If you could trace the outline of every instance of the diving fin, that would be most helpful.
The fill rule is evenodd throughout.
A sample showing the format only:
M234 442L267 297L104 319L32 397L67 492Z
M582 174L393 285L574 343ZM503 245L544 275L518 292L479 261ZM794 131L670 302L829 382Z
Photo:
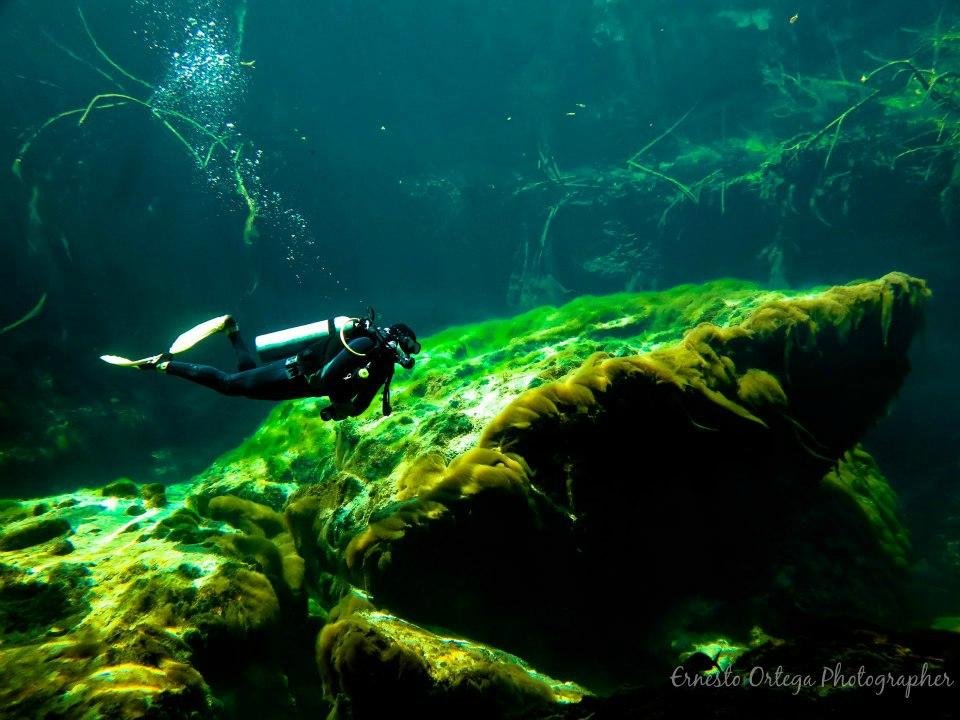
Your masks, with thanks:
M112 365L123 367L134 367L140 369L146 369L154 367L160 362L169 358L169 353L161 353L156 355L140 359L133 360L119 356L111 355L101 355L100 359Z
M177 354L187 350L193 347L200 342L224 330L234 322L230 315L225 315L203 322L178 336L169 349L169 353L173 354Z
M155 368L159 363L170 359L171 355L183 352L193 347L203 340L213 335L228 329L237 327L231 315L223 315L201 323L178 336L168 351L160 354L139 359L130 359L114 355L103 355L100 359L112 365L123 367L135 367L141 369Z

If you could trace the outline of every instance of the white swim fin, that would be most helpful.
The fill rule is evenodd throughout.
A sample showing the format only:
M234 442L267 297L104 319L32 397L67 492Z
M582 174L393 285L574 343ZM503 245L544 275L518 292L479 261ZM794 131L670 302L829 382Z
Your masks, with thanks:
M112 365L123 367L134 367L140 369L150 369L155 367L160 362L169 358L168 353L161 353L156 355L140 359L133 360L119 356L111 355L101 355L100 359Z
M197 344L213 335L223 331L229 326L235 323L230 315L225 315L203 322L178 336L169 349L169 353L176 354L183 352L193 347Z

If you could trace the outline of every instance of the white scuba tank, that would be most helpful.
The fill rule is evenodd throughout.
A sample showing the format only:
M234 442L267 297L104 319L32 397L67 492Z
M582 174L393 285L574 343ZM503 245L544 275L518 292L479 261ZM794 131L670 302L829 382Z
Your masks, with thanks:
M317 322L260 335L255 338L255 349L260 359L265 362L291 356L295 354L311 343L324 339L330 336L327 320ZM353 328L353 319L345 316L338 316L333 319L335 327L334 332L347 332Z

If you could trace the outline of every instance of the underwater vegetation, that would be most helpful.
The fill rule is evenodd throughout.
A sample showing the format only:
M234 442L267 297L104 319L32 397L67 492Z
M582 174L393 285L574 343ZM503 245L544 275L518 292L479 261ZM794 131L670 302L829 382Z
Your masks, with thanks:
M832 686L675 691L674 669L705 679L781 666L796 674L836 666L899 675L960 673L960 543L955 372L960 222L960 18L953 2L695 3L626 0L435 3L414 13L407 3L132 2L69 4L34 28L54 60L0 81L12 102L0 135L9 154L0 194L17 247L0 265L9 300L0 320L0 477L0 556L0 718L550 718L913 716L954 717L958 688L903 692ZM89 368L107 341L147 347L189 318L237 311L247 329L354 310L367 301L429 333L415 369L394 381L394 413L323 422L319 398L285 402L238 422L248 408L140 377L115 380ZM112 10L135 12L134 41ZM44 87L37 103L9 88Z
M784 3L761 9L734 2L705 19L702 7L680 9L666 2L630 7L625 3L607 2L606 42L618 48L658 27L698 60L705 78L683 76L688 83L718 81L705 56L720 27L737 29L730 37L757 44L757 52L742 66L734 50L709 58L735 76L738 87L718 94L687 87L690 103L644 128L618 126L619 137L633 138L634 149L607 148L604 159L563 158L561 127L540 130L535 167L514 187L514 201L532 229L518 248L508 293L515 307L560 301L584 288L618 282L629 290L654 288L668 278L677 243L694 242L698 251L723 267L753 267L778 287L819 272L846 233L863 232L878 216L889 218L888 228L873 228L881 236L896 228L889 245L912 241L921 245L958 234L957 169L960 165L960 51L954 7L943 3L933 23L899 27L896 32L910 36L910 50L899 57L879 54L859 36L865 16L854 3L812 7L789 22L778 14ZM654 85L681 71L664 65L684 59L663 53L653 41L634 51L644 58L643 78ZM586 114L601 128L611 114L632 112L630 96L613 109L582 106L567 114L579 121ZM805 43L816 45L820 61L801 61L792 53ZM897 211L928 229L926 236L897 222ZM708 248L706 239L729 234L734 238ZM888 8L876 7L871 19L882 19ZM889 214L874 205L883 196ZM691 40L702 32L712 40Z
M198 91L209 92L209 88L198 87L192 77L204 71L207 60L202 59L203 52L216 52L215 75L210 82L229 87L243 85L243 68L251 66L239 58L245 33L246 1L239 4L235 13L236 27L225 32L216 29L215 20L199 28L197 19L192 19L190 37L193 44L204 46L186 51L181 64L193 64L179 68L181 74L158 85L135 76L114 60L98 41L90 27L81 7L75 8L89 42L110 71L98 69L99 74L112 86L111 91L96 94L83 106L62 111L46 119L27 135L21 144L11 166L14 175L22 181L24 160L38 137L53 125L63 120L76 117L77 127L83 126L94 112L128 107L141 108L158 121L183 147L202 171L208 169L215 151L223 152L228 156L237 195L242 199L247 211L243 229L243 242L249 246L257 236L258 203L247 188L251 180L250 168L242 164L244 142L232 123L210 116L211 105L208 99L204 106L204 114L195 117L187 112ZM146 96L133 95L126 87L131 83ZM71 58L80 60L72 50L63 48ZM34 204L38 186L33 186ZM212 126L217 119L221 127Z
M592 297L435 334L410 379L397 385L395 414L321 423L313 399L281 403L253 435L189 483L161 487L121 478L104 486L30 501L5 501L0 512L1 708L7 717L292 717L329 712L335 718L370 718L398 708L421 717L601 717L623 701L602 698L623 685L645 684L714 647L736 669L740 658L801 658L806 662L858 651L840 640L858 628L899 628L910 612L911 544L894 493L859 439L883 415L909 370L907 353L930 295L924 281L895 272L880 279L803 293L775 292L731 280L650 293ZM891 657L912 668L911 638L885 634L871 643L871 659ZM939 641L932 630L914 652L936 669L955 662L923 649ZM814 641L840 621L844 632Z

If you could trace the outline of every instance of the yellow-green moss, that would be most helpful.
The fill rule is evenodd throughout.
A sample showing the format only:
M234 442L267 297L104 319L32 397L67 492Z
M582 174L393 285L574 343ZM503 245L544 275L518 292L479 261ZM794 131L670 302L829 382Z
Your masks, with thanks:
M0 551L6 552L20 550L44 543L69 533L71 529L69 522L61 519L44 519L29 522L6 530L0 537Z
M501 651L461 639L440 636L386 613L376 611L365 601L348 600L349 606L338 608L331 616L335 620L325 625L317 639L317 662L325 691L331 700L347 699L356 714L366 717L394 707L418 707L418 717L524 717L536 710L544 711L555 704L577 702L588 692L574 684L558 682L537 672L517 658Z
M273 586L265 575L243 568L225 566L205 582L196 599L195 608L200 620L239 636L276 628L281 616L279 600Z
M207 507L207 515L216 520L223 520L247 534L264 536L269 538L285 530L283 515L264 505L230 495L212 497Z
M896 493L886 480L873 458L861 447L855 447L845 454L843 461L824 477L823 483L826 488L839 494L855 505L867 528L872 541L879 542L886 556L890 558L901 568L907 568L911 545L908 534L899 517L899 503Z
M108 497L134 498L139 496L139 490L135 482L128 478L120 478L104 486L100 491L103 496Z
M759 560L754 579L767 573L785 582L802 582L821 606L866 613L894 613L903 584L891 570L906 563L904 537L883 476L839 466L838 481L863 476L840 494L819 492L820 481L893 399L907 370L906 353L929 293L923 282L895 272L879 280L790 298L768 292L733 325L697 324L677 342L634 355L594 352L571 374L520 393L488 422L473 447L450 459L435 451L406 457L384 483L390 494L368 499L378 508L342 551L350 578L402 608L420 608L419 598L402 587L404 577L437 575L453 582L462 568L432 566L423 556L468 564L482 551L482 534L502 531L493 521L498 507L511 518L504 528L516 541L503 543L503 573L517 572L543 559L533 557L540 548L528 533L555 533L558 556L575 531L578 549L561 568L586 563L603 577L624 562L653 562L648 545L662 540L656 532L679 534L668 543L692 551L730 535L741 544L783 542L791 558ZM867 596L882 582L897 583L871 611L829 579L848 570ZM480 605L522 610L479 583L458 589ZM849 524L849 536L824 537L822 522L792 523L805 511ZM499 637L497 629L469 619L469 629ZM433 551L432 542L464 548L464 553ZM772 538L795 526L795 538ZM705 576L719 570L693 563ZM853 383L866 375L870 384Z

